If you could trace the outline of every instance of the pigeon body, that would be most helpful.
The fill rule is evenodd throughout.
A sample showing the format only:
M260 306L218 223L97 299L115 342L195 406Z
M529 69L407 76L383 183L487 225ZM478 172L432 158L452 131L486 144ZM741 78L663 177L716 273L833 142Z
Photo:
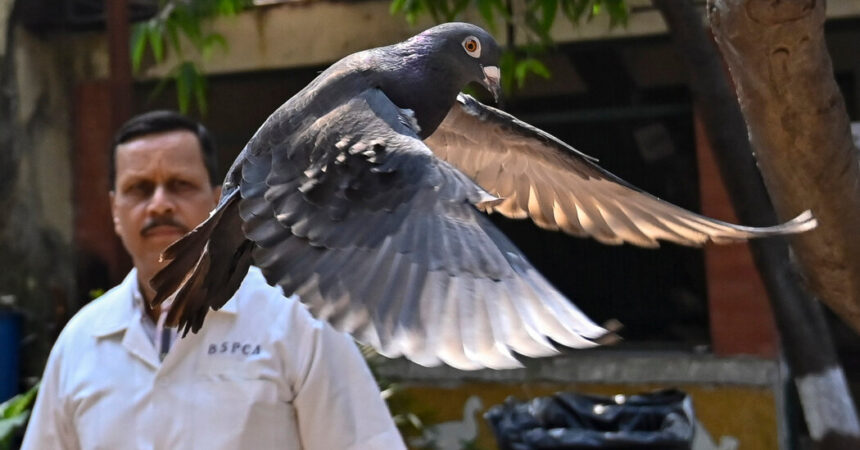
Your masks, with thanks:
M392 357L402 355L423 365L447 364L463 369L518 367L514 353L535 357L557 352L550 340L575 348L590 347L607 334L550 285L481 211L495 211L514 218L530 218L540 226L613 244L628 243L655 248L661 239L687 245L744 240L753 237L800 232L816 226L808 211L788 223L768 228L743 227L709 219L652 197L597 166L594 160L544 132L458 92L473 81L497 95L499 47L490 35L474 25L455 23L436 26L404 42L353 54L332 65L270 116L238 156L224 182L222 199L210 218L163 253L170 262L152 281L158 303L173 297L167 322L197 332L209 308L219 309L235 292L252 263L259 266L270 283L281 285L286 293L297 293L314 314Z

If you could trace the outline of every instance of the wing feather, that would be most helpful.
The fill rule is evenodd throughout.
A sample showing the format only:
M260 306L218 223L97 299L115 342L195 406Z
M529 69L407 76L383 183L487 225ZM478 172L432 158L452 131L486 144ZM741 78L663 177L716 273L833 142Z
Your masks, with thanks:
M467 95L460 95L446 118L426 142L436 155L454 165L492 195L504 199L501 203L488 209L512 218L530 218L539 226L550 229L560 229L572 235L588 235L605 244L617 245L625 242L644 247L656 247L661 239L692 246L701 246L708 242L722 243L740 241L752 238L802 232L814 228L817 222L808 211L783 224L770 227L745 227L711 219L670 204L634 187L598 166L595 160L546 133L494 108L482 104Z
M491 340L485 345L492 345L492 351L481 349L482 361L487 367L499 369L523 367L521 363L515 358L511 352L514 348L511 330L510 319L502 314L497 307L498 297L498 282L485 279L476 281L482 285L478 288L487 295L479 296L475 306L477 319L485 323L489 333L484 337Z

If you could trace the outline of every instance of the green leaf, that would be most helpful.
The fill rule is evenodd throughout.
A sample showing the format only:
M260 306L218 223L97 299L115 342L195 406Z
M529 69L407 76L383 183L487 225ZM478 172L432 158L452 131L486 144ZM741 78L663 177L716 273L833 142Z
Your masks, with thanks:
M226 52L229 48L226 38L221 33L211 33L204 38L201 52L204 61L208 61L211 57L215 49L219 47L222 51Z
M148 35L150 46L153 52L154 57L156 62L162 62L164 55L164 51L163 44L164 42L161 27L157 26L156 24L152 24L148 29Z
M542 0L541 3L542 15L541 26L541 30L544 34L548 35L551 28L555 20L556 15L558 8L558 0Z
M503 53L500 59L501 82L503 91L506 95L512 92L515 81L516 57L514 51L506 50Z
M140 68L147 40L146 39L146 35L148 34L147 23L143 22L135 25L133 28L132 35L130 41L133 72L137 72Z
M232 0L219 0L217 10L218 14L229 16L236 15L242 7Z
M389 12L393 15L399 12L403 11L404 8L407 0L393 0L389 8Z
M605 0L606 9L610 18L610 28L620 25L626 26L628 23L629 15L629 11L627 4L624 0Z
M180 64L171 71L171 75L175 83L177 94L177 101L180 112L187 114L191 108L192 100L196 102L197 109L204 116L207 111L207 86L206 79L194 63L186 61Z
M205 77L201 74L195 70L195 79L194 86L195 98L197 102L197 106L198 110L201 114L205 116L207 112L207 100L206 96L207 92L207 81Z
M172 47L181 58L183 57L183 53L179 35L178 24L174 21L169 21L165 23L166 30L169 41Z
M438 11L439 17L436 21L439 22L446 22L450 21L450 14L449 9L448 0L442 0L440 1L428 1L427 3L432 5L436 5L436 11Z
M504 0L492 0L496 7L496 12L501 15L502 18L506 21L512 21L512 17L507 5Z
M13 418L27 411L32 405L38 390L38 384L30 388L27 392L19 394L0 404L0 417L5 418Z
M202 38L202 32L200 24L200 18L191 13L188 7L177 6L168 20L174 20L177 26L195 46L199 46Z
M523 87L527 73L527 65L521 63L523 62L518 62L515 67L514 76L518 87L521 88Z
M25 425L29 415L29 410L27 413L11 418L6 418L0 419L0 449L4 450L11 449L11 442L16 430L24 426Z
M549 69L543 62L538 59L534 58L530 58L525 61L527 65L530 72L541 77L542 78L547 79L551 78L551 73Z
M533 58L527 58L518 61L515 70L515 76L518 87L522 89L529 74L534 74L546 79L550 78L551 75L549 70L540 60Z
M469 5L472 0L456 0L452 11L452 15L449 21L454 21L458 19L458 18Z
M491 31L495 32L495 27L494 8L494 4L493 0L476 0L478 10L480 14L483 19L487 24Z
M25 425L36 396L38 389L38 383L26 392L15 396L0 405L0 449L5 450L11 448L11 441L16 431Z
M163 91L170 82L171 81L175 81L177 72L175 67L170 73L169 77L161 79L156 85L148 97L148 102L154 102L163 92Z
M541 21L536 14L537 10L527 11L524 16L524 21L528 31L535 35L540 40L542 44L547 46L551 44L552 41L547 29L546 31L541 24Z
M403 3L401 11L404 13L404 16L408 23L413 26L417 23L418 14L423 10L423 3L421 3L421 0L403 0Z
M589 5L590 0L563 0L562 5L562 10L572 24L578 24L582 18Z
M195 78L193 64L189 62L180 63L175 77L175 81L177 93L177 99L180 111L184 114L188 113L193 89L193 85Z
M440 10L438 2L430 0L426 1L415 1L416 6L415 11L416 14L422 10L422 7L426 9L436 23L442 22L442 19L440 15Z

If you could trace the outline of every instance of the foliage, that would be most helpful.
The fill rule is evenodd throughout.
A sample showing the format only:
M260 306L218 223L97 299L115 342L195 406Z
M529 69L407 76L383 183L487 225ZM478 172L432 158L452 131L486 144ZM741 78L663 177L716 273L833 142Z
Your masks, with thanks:
M555 45L551 36L551 30L557 19L559 11L570 23L577 24L584 20L589 21L604 11L609 16L610 28L627 24L629 13L625 0L522 0L522 11L514 11L513 0L393 0L390 7L391 14L402 13L410 24L415 24L420 16L427 14L437 23L459 20L465 11L471 7L478 11L488 28L493 32L497 32L500 21L505 26L508 47L502 58L501 65L503 87L506 92L512 91L515 83L517 88L522 88L530 74L546 78L550 78L550 71L539 58ZM512 44L517 41L517 32L524 36L526 44L517 48Z
M578 24L583 20L588 21L605 12L609 16L610 28L627 23L629 12L625 0L522 0L523 11L514 11L513 0L392 0L390 10L392 14L403 14L408 22L414 25L420 16L427 14L437 23L458 20L469 7L477 10L491 31L496 32L501 24L505 28L508 45L501 62L503 89L509 93L515 88L522 88L529 76L550 77L550 71L540 59L554 44L551 35L551 30L560 13L571 23ZM200 113L205 114L207 107L206 79L199 67L189 58L183 47L188 44L207 62L218 49L226 51L228 44L223 35L207 30L204 25L207 20L221 16L233 16L253 5L252 0L158 0L159 11L153 18L135 25L130 40L133 71L139 72L147 55L156 63L164 62L168 51L175 53L177 62L166 79L159 83L151 96L158 96L169 82L174 82L180 111L187 113L194 103ZM513 46L519 32L525 37L526 44L519 47Z
M38 384L26 392L15 396L0 405L0 450L6 450L11 449L14 436L18 430L26 424L31 409L38 389Z
M178 61L170 71L169 76L156 87L153 96L158 95L169 81L173 81L176 87L179 108L183 112L188 112L194 99L199 112L206 114L206 80L198 66L190 61L184 49L185 44L190 44L205 61L209 60L218 49L226 51L228 44L223 35L208 30L203 26L206 20L220 16L234 16L252 5L252 0L159 0L159 11L153 18L135 25L130 39L132 66L135 72L139 71L146 55L150 55L155 64L165 61L167 50L174 52Z

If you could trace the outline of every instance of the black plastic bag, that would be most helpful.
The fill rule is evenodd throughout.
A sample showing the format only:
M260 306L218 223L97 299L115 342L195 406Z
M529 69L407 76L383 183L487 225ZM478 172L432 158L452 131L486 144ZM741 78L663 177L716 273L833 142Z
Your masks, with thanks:
M673 450L690 449L694 438L695 422L691 399L684 393L677 390L664 390L655 392L628 396L607 397L572 393L558 393L550 397L542 397L523 403L509 397L504 404L492 407L485 415L491 426L501 450L585 449L658 449Z

